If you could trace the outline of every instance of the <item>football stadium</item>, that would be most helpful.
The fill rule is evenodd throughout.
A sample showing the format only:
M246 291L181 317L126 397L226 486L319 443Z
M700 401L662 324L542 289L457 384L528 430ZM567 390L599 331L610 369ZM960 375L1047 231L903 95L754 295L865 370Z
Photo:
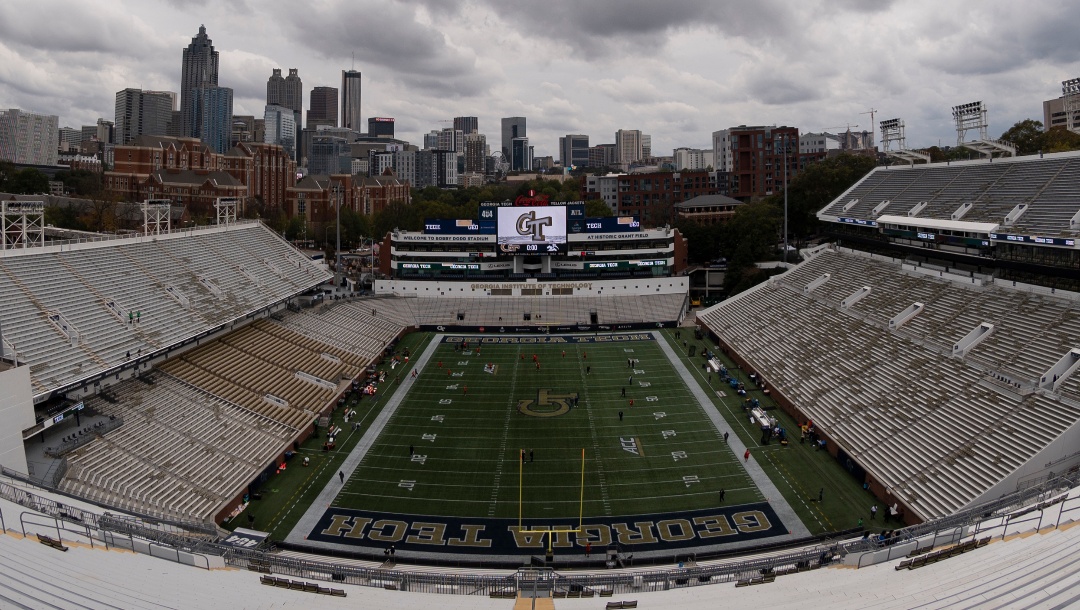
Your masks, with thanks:
M383 240L374 290L360 293L258 221L237 220L225 204L213 226L47 242L39 202L2 202L4 250L0 250L0 513L3 604L17 607L155 607L183 598L182 607L287 607L608 608L824 603L835 607L965 607L996 600L1058 608L1076 603L1080 503L1080 329L1078 153L876 168L817 213L830 238L766 281L705 310L690 307L685 238L671 227L643 228L635 218L586 218L582 202L556 203L537 198L481 204L477 219L427 219L423 232L392 231Z

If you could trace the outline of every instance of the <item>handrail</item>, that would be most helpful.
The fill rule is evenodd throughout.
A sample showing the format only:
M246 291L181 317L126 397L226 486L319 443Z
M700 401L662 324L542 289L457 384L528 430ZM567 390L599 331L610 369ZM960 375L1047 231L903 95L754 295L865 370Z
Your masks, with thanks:
M1021 514L1013 514L1017 509L1065 488L1074 489L1080 486L1080 472L1074 472L952 515L897 531L899 536L886 541L858 540L843 544L817 544L782 554L708 565L629 573L573 574L554 573L556 585L610 590L622 593L701 585L757 577L783 570L797 570L823 566L847 554L879 550L884 546L901 544L934 535L931 547L936 544L938 535L947 532L950 541L966 537L965 528L997 516L1008 522L1023 523L1034 519L1015 520L1030 511L1039 511L1039 527L1042 523L1042 513L1048 506L1068 499L1056 499L1028 508ZM403 590L466 594L486 594L517 589L517 573L506 576L431 573L359 567L278 555L259 550L240 549L219 543L216 537L210 539L152 528L134 520L106 513L77 521L89 531L94 522L102 532L141 538L161 547L181 551L206 557L221 556L227 565L296 576L301 578L379 587L390 586ZM72 515L61 513L58 503L0 482L0 496L54 518L57 522L73 520Z

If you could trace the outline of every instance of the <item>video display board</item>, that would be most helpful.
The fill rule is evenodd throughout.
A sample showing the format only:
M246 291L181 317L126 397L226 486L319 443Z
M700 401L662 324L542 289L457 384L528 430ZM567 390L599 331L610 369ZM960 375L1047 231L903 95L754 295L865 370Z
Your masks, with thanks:
M567 209L562 206L516 206L497 208L497 243L501 252L509 254L550 254L565 253L567 238Z

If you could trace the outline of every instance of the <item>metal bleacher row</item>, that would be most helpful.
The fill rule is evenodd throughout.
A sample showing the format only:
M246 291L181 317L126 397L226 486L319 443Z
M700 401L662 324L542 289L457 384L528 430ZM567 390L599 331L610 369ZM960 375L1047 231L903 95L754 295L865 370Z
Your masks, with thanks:
M87 400L88 407L101 413L124 418L124 425L67 455L68 468L60 487L66 492L121 508L152 515L203 519L250 481L297 432L294 428L231 403L166 374L152 373L143 380L126 381L111 389L123 399L115 404L97 397Z
M306 311L290 313L277 323L283 328L371 360L380 355L387 344L398 336L405 326L412 326L413 322L401 323L402 299L366 299L361 301L350 301L324 306L315 311Z
M0 317L5 341L13 346L20 360L30 365L35 393L47 391L118 365L137 354L165 348L185 338L271 305L325 281L329 275L259 223L241 223L227 229L198 230L155 238L141 237L73 246L60 252L40 250L11 252L0 258ZM76 340L48 320L50 315L59 313L76 332Z
M822 215L875 219L874 209L884 201L891 202L879 214L904 215L921 201L928 203L915 217L947 220L965 203L975 204L962 216L962 221L1003 223L1006 215L1018 204L1028 204L1028 208L1007 231L1015 233L1050 236L1076 235L1069 222L1076 212L1075 185L1080 178L1080 156L1061 154L1039 158L999 159L992 162L920 165L911 167L878 168L831 205L821 211ZM844 210L854 199L858 202Z
M158 369L255 412L298 429L310 423L318 412L338 395L337 387L343 379L351 380L365 367L370 359L312 339L267 320L261 320L197 349L165 363ZM319 384L309 378L300 376L298 371L332 385Z
M1026 462L1080 419L1080 384L1071 378L1059 394L1002 390L988 380L1000 373L1028 388L1072 346L1080 346L1080 302L995 286L967 285L902 270L900 264L828 250L786 274L700 314L702 320L854 458L926 518L951 513L972 502ZM948 356L953 343L982 322L995 324L995 331L963 359ZM889 331L888 320L918 300L925 308L897 331ZM869 294L846 309L840 303L864 286L871 286ZM807 294L807 285L828 273L830 278Z

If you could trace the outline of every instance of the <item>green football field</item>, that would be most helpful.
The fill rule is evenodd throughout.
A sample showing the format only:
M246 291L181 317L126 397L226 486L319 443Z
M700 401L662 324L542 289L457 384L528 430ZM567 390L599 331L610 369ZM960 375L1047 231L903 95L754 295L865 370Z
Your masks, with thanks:
M479 343L479 338L447 335L421 370L379 437L336 496L333 506L401 514L509 518L554 518L617 516L699 509L764 500L741 466L742 456L732 454L651 334L625 333L634 340L604 341L602 336L521 338L556 343Z

